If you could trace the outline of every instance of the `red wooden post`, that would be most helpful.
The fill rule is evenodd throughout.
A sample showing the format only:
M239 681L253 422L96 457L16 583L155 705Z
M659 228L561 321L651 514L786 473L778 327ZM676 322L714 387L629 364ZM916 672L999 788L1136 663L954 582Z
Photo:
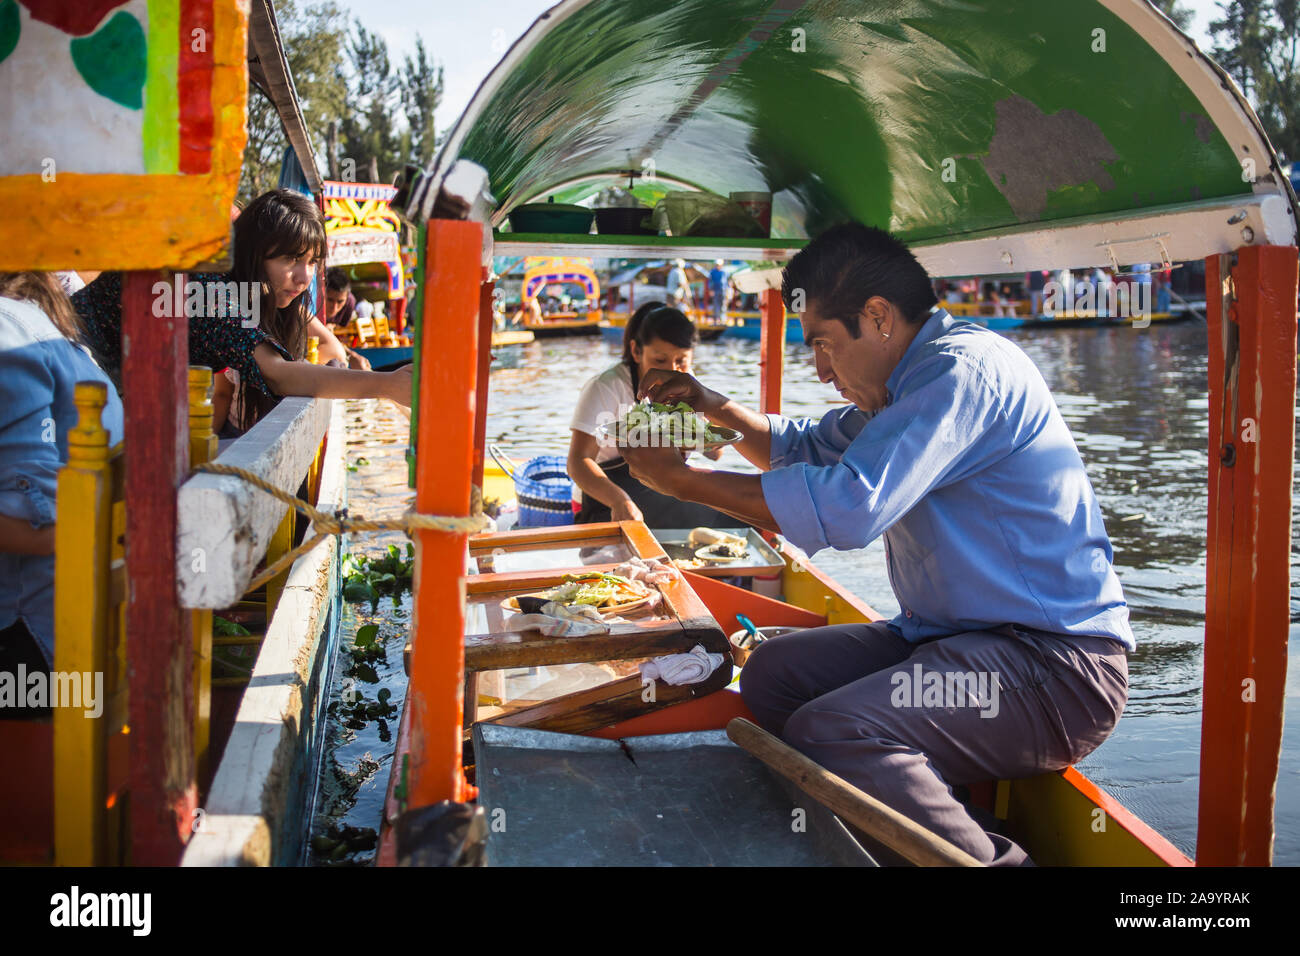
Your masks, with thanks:
M474 458L473 483L482 489L485 464L486 418L488 403L488 390L492 352L492 334L494 322L494 282L486 281L480 285L478 324L478 345L474 431Z
M416 507L422 513L460 516L469 513L474 457L475 395L482 236L479 223L431 219L427 225L425 287L421 290L420 377L417 414ZM408 700L411 716L410 806L422 806L463 797L462 735L465 610L466 534L417 530L414 583L413 644Z
M1283 721L1289 620L1289 574L1297 325L1297 250L1292 247L1245 247L1232 256L1211 256L1206 261L1209 356L1209 478L1206 623L1197 851L1198 866L1269 865L1272 859L1273 815Z
M122 339L125 424L126 565L129 582L126 615L128 667L130 683L130 863L137 865L175 865L192 830L197 800L193 751L192 633L190 616L180 609L176 583L177 491L188 470L188 325L183 313L179 316L169 273L126 272L122 289ZM155 309L154 283L167 281L166 308Z
M786 316L780 289L766 289L761 294L760 410L764 413L780 413L781 402Z

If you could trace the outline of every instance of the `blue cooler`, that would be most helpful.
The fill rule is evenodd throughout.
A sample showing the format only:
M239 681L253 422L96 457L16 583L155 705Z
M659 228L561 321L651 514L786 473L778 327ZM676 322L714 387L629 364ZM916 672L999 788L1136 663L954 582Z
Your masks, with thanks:
M514 486L518 504L518 527L533 527L567 525L574 523L574 512L572 506L573 484L566 471L567 458L555 455L533 457L514 473Z

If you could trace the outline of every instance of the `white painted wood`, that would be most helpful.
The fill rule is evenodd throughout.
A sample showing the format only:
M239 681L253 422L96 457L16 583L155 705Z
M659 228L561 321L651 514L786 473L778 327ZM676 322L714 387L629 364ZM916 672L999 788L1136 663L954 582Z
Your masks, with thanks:
M321 629L328 614L332 568L340 556L338 537L330 537L295 561L268 630L203 809L202 825L189 843L182 860L183 866L214 866L269 865L283 825L297 827L299 820L293 801L303 782L292 779L295 759L302 745L301 734L313 715L316 702L305 698L318 655L330 644ZM341 507L346 499L346 436L342 403L333 403L318 501L322 510Z
M1287 204L1278 196L1255 195L1151 210L1146 215L1116 214L1115 220L1063 220L1050 224L1042 223L999 234L912 244L911 250L932 278L980 275L998 275L1042 269L1112 266L1111 252L1121 266L1142 262L1160 263L1166 254L1172 262L1203 259L1207 255L1229 253L1249 244L1291 244L1293 225ZM744 294L781 288L781 267L739 270L731 279Z
M198 473L183 483L178 495L178 585L182 607L222 609L240 600L288 507L239 478ZM332 400L287 397L266 417L220 454L216 461L246 469L292 494L297 492L330 421Z

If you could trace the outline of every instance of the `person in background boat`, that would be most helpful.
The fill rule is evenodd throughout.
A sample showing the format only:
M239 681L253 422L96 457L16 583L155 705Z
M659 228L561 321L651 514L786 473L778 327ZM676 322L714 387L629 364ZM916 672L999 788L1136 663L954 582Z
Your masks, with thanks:
M1031 317L1038 317L1043 314L1042 310L1048 274L1045 270L1033 270L1026 276L1026 287L1029 291L1031 304L1030 313Z
M743 699L761 725L820 764L988 864L1020 865L1029 859L1019 845L976 822L951 789L980 781L1028 776L1072 765L1096 748L1113 730L1127 699L1127 654L1135 645L1102 514L1069 429L1033 361L1011 341L974 323L956 320L937 304L928 276L907 247L887 232L852 223L828 229L792 258L782 277L787 308L803 299L802 326L820 378L852 403L808 422L755 413L678 371L650 370L638 393L660 402L686 401L712 421L744 433L737 449L764 473L759 475L693 469L669 448L622 448L633 476L666 495L715 507L782 535L811 556L823 548L859 549L883 534L891 582L901 610L893 620L815 628L765 641L749 656L740 679Z
M690 373L698 333L694 324L681 312L660 302L647 302L628 319L623 338L623 354L620 362L588 381L581 392L571 424L572 433L567 465L569 475L582 491L582 507L575 520L580 523L614 520L639 520L654 528L689 528L729 520L715 510L683 502L658 494L632 478L612 443L599 441L595 434L599 425L620 418L634 404L636 387L650 369L671 369ZM715 460L720 453L716 450L707 454Z
M708 276L713 319L720 321L723 317L726 305L728 286L728 278L723 268L724 260L718 258Z
M694 304L690 286L685 270L685 261L680 258L674 261L673 267L668 273L666 279L666 292L669 297L669 304L686 314L693 312Z
M1006 313L1003 299L995 283L986 283L984 286L983 299L984 304L992 309L991 315L995 317L1004 317Z
M371 370L370 362L342 341L336 333L336 328L340 332L351 320L356 299L350 292L350 280L343 270L336 267L326 270L325 308L326 316L324 323L314 315L310 319L307 335L318 339L317 360L319 364L363 370ZM345 297L338 294L339 281Z
M1095 309L1097 317L1108 317L1109 313L1108 308L1111 282L1109 274L1104 268L1098 267L1092 270L1092 282L1095 298Z
M54 532L57 474L68 458L68 434L78 421L73 395L76 382L101 382L107 386L107 403L101 416L111 444L121 441L124 425L122 404L111 382L83 344L75 310L52 273L0 273L0 672L14 673L23 664L29 673L52 668L54 649ZM30 710L24 716L40 716Z
M1172 269L1164 269L1155 274L1155 313L1168 314L1171 307L1171 291Z
M329 267L326 272L326 288L325 292L326 314L326 322L331 326L343 328L347 326L352 320L357 303L356 296L350 291L350 279L346 271L338 267Z
M278 189L259 196L242 211L234 225L233 271L226 274L190 274L189 279L204 286L203 313L189 317L189 363L232 372L237 380L233 393L223 388L214 399L214 428L226 425L220 400L236 433L250 427L286 395L331 398L388 398L408 407L411 400L411 367L381 372L316 365L303 361L310 329L324 329L307 310L306 301L312 275L325 250L325 232L320 213L308 198L290 190ZM121 273L104 273L72 297L85 331L87 341L111 376L119 381L122 358ZM256 295L257 324L243 314L241 300L251 302ZM209 301L216 303L216 314L207 314Z

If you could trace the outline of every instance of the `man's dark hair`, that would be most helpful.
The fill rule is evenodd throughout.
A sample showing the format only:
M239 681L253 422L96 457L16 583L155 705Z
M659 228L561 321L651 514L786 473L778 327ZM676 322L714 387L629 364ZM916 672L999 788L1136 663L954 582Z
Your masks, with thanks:
M350 290L350 279L346 271L339 267L330 267L326 273L326 288L330 291L337 292Z
M937 301L931 279L907 246L886 231L853 221L835 226L825 231L794 256L783 271L782 294L787 308L791 308L797 290L803 290L803 306L815 302L820 315L842 321L855 339L860 335L859 316L867 300L873 296L881 296L899 309L909 322L920 325Z

